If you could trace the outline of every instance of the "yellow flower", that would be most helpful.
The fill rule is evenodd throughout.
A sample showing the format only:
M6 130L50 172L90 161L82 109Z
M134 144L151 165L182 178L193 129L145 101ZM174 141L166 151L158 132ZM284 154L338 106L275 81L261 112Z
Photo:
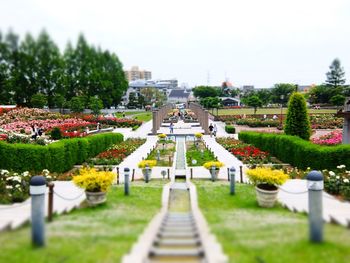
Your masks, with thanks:
M248 169L246 173L248 176L249 180L253 182L256 186L256 184L264 183L272 185L281 185L290 177L282 170L274 170L270 168L260 167L258 167L254 169Z
M202 138L203 134L202 136L202 133L195 133L195 137L199 139Z
M79 175L73 177L73 181L77 186L82 188L90 192L106 192L112 184L115 176L116 175L112 172L102 171L98 171L94 168L83 168L79 170Z
M153 168L157 163L157 161L155 160L141 160L143 161L139 162L138 167L144 169L142 168L146 168L147 165L149 168Z
M163 133L164 134L160 134L157 136L161 139L163 139L167 137L167 135Z
M204 163L204 165L203 166L207 169L211 169L212 166L215 166L216 168L220 168L224 166L225 165L221 162L217 161L211 161Z

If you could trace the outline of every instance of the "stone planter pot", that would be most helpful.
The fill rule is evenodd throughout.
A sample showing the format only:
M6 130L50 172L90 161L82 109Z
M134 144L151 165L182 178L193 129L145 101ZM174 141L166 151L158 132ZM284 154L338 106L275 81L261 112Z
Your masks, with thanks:
M277 187L266 184L260 184L255 187L257 199L259 206L268 208L273 207L277 199L278 189Z
M146 183L148 183L150 181L151 177L152 170L150 168L147 174L147 169L142 169L143 176Z
M214 173L213 173L211 169L209 170L211 175L211 179L212 181L216 181L217 180L220 169L217 168Z
M106 202L106 192L93 192L85 191L87 201L90 206L94 206Z

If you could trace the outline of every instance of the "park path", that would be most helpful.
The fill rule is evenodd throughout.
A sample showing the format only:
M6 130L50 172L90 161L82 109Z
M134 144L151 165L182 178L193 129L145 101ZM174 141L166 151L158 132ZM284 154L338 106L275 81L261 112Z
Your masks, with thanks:
M85 192L81 189L77 187L70 181L54 181L55 187L54 186L53 205L53 213L60 214L68 212L75 208L79 207L82 201L85 200ZM10 205L0 205L0 231L5 230L10 230L15 229L30 221L31 209L31 198L28 198L27 200L21 203L17 203ZM45 204L45 213L47 217L48 211L48 193L46 193Z

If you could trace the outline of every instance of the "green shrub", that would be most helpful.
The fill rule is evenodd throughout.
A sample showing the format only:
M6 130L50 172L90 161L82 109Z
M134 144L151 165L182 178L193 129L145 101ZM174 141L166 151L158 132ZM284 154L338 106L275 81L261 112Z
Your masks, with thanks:
M268 152L282 161L290 164L299 168L306 169L307 167L318 170L329 169L333 169L339 165L343 164L350 168L350 145L328 146L324 146L316 145L308 141L306 141L296 136L263 133L251 132L241 132L239 135L239 139L247 143L250 143L264 151Z
M235 132L235 127L232 125L226 125L225 127L225 131L230 134L234 134Z
M56 127L54 127L51 132L50 135L51 135L51 139L56 140L60 140L62 138L62 134L60 128Z
M113 144L123 141L123 135L115 133L105 133L82 138L66 139L44 146L39 145L19 144L11 144L0 141L0 165L1 169L13 170L17 172L27 171L38 172L47 169L52 172L63 172L72 168L74 164L80 164L87 160L89 157L93 157L106 149Z
M139 127L140 126L136 125L132 127L132 131L134 131L138 129Z
M294 92L291 96L288 103L288 111L285 125L284 132L289 135L294 135L299 137L305 140L309 140L311 133L311 127L304 96L300 93Z

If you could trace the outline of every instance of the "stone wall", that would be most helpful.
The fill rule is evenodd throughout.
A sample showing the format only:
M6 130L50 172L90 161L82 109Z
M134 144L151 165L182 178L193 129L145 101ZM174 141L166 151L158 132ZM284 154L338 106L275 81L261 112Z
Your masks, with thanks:
M157 132L161 125L164 119L167 115L170 110L172 109L172 105L171 104L167 104L152 112L153 116L152 115L153 119L152 134L155 135L157 134Z

